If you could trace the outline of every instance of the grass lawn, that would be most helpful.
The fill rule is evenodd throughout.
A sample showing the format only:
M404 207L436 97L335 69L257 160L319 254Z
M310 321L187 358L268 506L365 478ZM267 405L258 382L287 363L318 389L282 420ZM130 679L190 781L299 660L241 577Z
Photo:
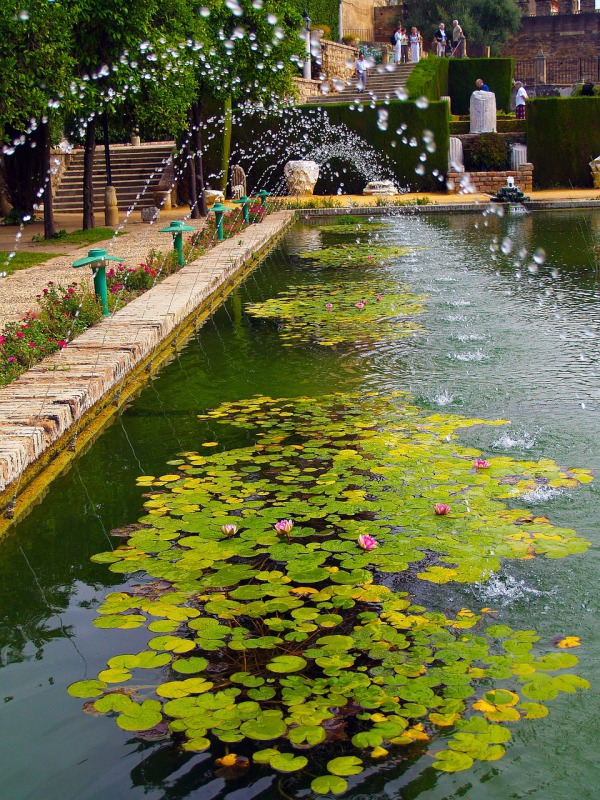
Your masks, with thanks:
M34 241L44 244L46 242L52 242L78 245L83 246L90 245L101 241L110 239L114 236L115 232L112 228L106 227L99 227L87 230L77 230L70 233L59 233L55 239L47 240L35 237ZM119 236L124 234L120 231Z
M0 273L12 274L13 272L40 264L48 260L63 254L57 253L32 252L28 251L17 252L15 256L6 264L6 260L10 252L0 250Z

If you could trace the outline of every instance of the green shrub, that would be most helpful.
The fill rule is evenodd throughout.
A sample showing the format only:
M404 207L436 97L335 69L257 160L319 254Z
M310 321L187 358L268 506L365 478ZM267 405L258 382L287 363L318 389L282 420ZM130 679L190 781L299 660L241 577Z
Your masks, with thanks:
M507 169L509 156L508 150L504 139L499 133L482 133L465 147L465 166L468 171L501 171Z
M497 108L509 112L514 68L514 60L510 58L474 58L472 59L450 59L449 64L448 85L452 103L452 114L468 114L470 110L470 97L475 88L476 78L481 78L496 95Z
M430 55L427 59L420 60L413 69L408 78L405 87L410 99L415 99L423 96L432 101L439 100L441 96L448 95L448 77L450 60Z
M600 97L553 98L537 98L527 103L527 118L526 123L529 160L534 164L534 179L536 186L543 189L557 186L586 188L593 186L589 162L600 154Z

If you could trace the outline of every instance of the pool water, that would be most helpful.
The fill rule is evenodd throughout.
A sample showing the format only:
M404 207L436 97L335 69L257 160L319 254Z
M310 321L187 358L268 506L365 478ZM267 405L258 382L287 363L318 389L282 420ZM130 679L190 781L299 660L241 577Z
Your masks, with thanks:
M197 419L199 414L222 403L262 394L272 397L318 397L337 391L410 391L420 407L468 416L510 419L510 426L471 428L460 439L493 458L496 453L526 460L551 457L562 466L600 469L600 211L506 215L401 216L371 234L374 242L410 248L409 253L371 271L372 291L385 279L427 296L422 333L403 339L327 347L284 339L279 323L247 316L245 304L263 301L294 285L331 280L331 272L298 257L298 253L365 238L364 228L342 235L322 232L314 219L297 224L282 243L66 474L55 481L46 497L0 544L0 643L2 794L8 800L70 800L286 797L286 787L275 775L251 772L229 782L215 775L210 751L191 755L166 742L145 743L117 727L112 719L82 714L82 701L67 696L66 686L85 677L94 678L112 655L144 648L144 630L100 630L91 624L103 595L128 583L89 558L116 545L109 531L141 517L144 489L135 486L138 475L162 475L175 455L214 438L225 448L241 446L246 435ZM570 635L582 637L577 672L592 682L589 691L562 695L549 702L550 716L516 725L505 757L453 775L433 771L431 755L385 760L358 776L345 797L494 800L598 798L600 648L597 582L599 564L600 490L594 482L571 490L531 495L527 505L556 524L574 528L593 544L587 553L564 558L509 561L486 584L421 584L419 601L450 614L464 607L495 607L498 622L518 628L536 628L544 640Z

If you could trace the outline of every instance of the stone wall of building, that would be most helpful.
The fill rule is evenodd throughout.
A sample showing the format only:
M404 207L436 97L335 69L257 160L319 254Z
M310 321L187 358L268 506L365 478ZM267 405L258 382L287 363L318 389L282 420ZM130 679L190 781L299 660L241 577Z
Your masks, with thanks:
M520 29L503 47L502 54L517 59L533 59L540 49L550 58L568 59L600 56L600 13L595 11L593 0L588 4L581 0L582 13L564 13L554 14L549 11L550 4L544 5L541 0L537 0L535 16L523 16ZM561 0L561 10L569 8L570 0Z
M525 162L519 170L515 171L483 172L458 173L449 171L446 176L449 192L455 194L465 190L461 185L461 180L464 184L467 174L470 186L480 193L495 195L502 187L506 186L507 177L514 177L515 185L525 193L533 191L533 164Z
M374 23L373 12L378 10L377 7L386 3L386 0L342 0L340 6L341 22L340 26L343 35L350 34L355 34L365 41L373 41L374 37L373 33Z

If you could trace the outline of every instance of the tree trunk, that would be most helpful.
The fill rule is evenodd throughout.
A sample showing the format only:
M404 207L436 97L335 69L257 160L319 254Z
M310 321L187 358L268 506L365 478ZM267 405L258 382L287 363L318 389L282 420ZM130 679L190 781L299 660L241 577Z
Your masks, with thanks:
M104 148L106 172L106 186L113 186L112 177L112 172L110 148L109 128L107 112L104 112L103 117L103 130Z
M190 208L190 215L192 219L198 219L200 215L198 203L196 180L195 161L192 142L191 124L188 132L185 150L186 164L186 172L188 184L188 189Z
M95 227L94 210L93 183L93 167L95 151L95 145L96 119L94 116L87 124L84 152L83 200L83 229L87 230Z
M191 112L191 127L195 166L197 200L199 213L203 217L208 216L208 208L206 202L203 168L201 120L201 115L200 100L192 105Z
M227 190L229 169L229 161L231 148L232 128L232 99L230 94L224 101L224 124L222 148L222 159L221 168L222 172L221 183L221 190L226 197Z
M43 158L43 171L44 189L43 193L44 215L44 239L51 239L55 237L56 233L56 229L54 220L53 197L50 150L51 144L49 123L45 122L40 125L42 133L41 139Z

